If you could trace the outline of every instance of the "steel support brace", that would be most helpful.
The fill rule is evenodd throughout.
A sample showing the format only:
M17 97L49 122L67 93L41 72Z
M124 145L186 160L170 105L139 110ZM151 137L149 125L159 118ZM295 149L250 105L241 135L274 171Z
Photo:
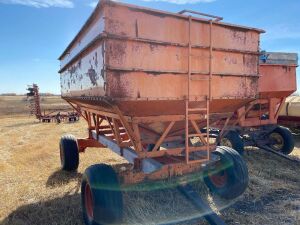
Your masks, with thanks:
M106 146L104 146L100 143L97 141L93 139L77 139L78 149L79 147L79 152L84 152L87 147L91 147L102 148Z
M114 141L109 138L104 136L105 135L100 135L97 137L96 131L92 131L93 138L99 142L104 146L108 148L117 154L120 155L126 159L129 163L134 164L136 158L137 159L138 157L136 151L131 148L128 147L122 148ZM161 168L162 166L161 164L153 159L149 158L145 158L147 159L142 159L142 161L141 168L144 173L147 174L151 173Z

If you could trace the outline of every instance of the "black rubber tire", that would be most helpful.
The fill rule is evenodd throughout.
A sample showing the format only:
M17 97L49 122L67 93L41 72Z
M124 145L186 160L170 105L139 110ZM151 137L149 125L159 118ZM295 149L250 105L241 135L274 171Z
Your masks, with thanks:
M84 223L87 225L114 224L120 222L123 217L123 198L118 179L117 174L111 166L103 164L98 164L88 167L84 174L82 179L81 190L81 200L83 215ZM91 191L92 201L92 206L93 216L89 217L87 209L85 199L86 201L86 186L89 185Z
M278 126L274 131L269 134L269 136L274 133L276 133L280 135L283 139L284 141L283 146L279 151L284 154L286 155L290 154L293 150L295 145L293 136L290 130L287 128L280 126ZM277 150L279 149L274 149L274 148L272 149ZM271 148L273 147L271 146L270 146Z
M60 150L61 166L63 170L70 171L74 171L78 169L79 163L79 150L77 140L73 135L66 135L62 137L60 141Z
M226 138L229 142L230 140L231 146L226 146L229 147L230 147L237 151L240 155L243 155L244 153L244 144L243 140L239 134L238 132L234 131L228 131L224 136L223 138ZM220 146L220 143L219 144Z
M225 199L233 199L243 194L247 187L249 182L248 169L246 164L242 157L238 152L231 148L224 146L218 146L216 151L212 152L220 157L220 163L213 168L208 169L204 173L204 181L210 190L212 192L216 194ZM220 173L226 174L226 178L222 186L216 186L211 177Z

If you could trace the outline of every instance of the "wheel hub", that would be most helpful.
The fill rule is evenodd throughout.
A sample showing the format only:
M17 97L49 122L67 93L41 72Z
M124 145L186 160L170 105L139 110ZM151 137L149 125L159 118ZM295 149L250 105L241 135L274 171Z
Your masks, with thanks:
M227 182L228 176L226 171L223 170L217 173L211 174L210 173L209 177L211 181L217 188L221 188L225 186Z
M232 148L233 147L231 142L227 137L226 139L225 137L221 139L220 144L222 146L226 146Z
M60 146L60 157L61 165L64 165L64 154L62 146Z
M90 221L93 220L93 199L91 189L89 184L86 184L85 189L85 206L88 218Z
M269 137L270 137L271 143L271 147L275 150L280 151L284 146L284 138L278 133L271 133Z

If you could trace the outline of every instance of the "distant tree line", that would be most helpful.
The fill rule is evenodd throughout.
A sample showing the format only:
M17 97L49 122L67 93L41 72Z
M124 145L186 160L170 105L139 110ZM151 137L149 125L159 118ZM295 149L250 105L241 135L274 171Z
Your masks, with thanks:
M17 94L15 93L4 93L0 94L2 96L17 96Z
M3 93L1 94L0 95L1 96L26 96L26 94L22 94L10 93ZM40 93L40 96L58 96L58 94L48 93Z
M49 93L40 93L40 96L55 96L55 94Z

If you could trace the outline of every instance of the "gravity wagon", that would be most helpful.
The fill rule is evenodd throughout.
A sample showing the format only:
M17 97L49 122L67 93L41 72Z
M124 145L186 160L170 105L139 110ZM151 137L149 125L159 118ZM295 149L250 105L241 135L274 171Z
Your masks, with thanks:
M90 17L79 32L60 57L61 67L60 72L62 97L75 109L80 108L82 117L88 122L88 137L83 139L78 139L71 135L63 136L60 142L60 151L62 168L69 171L76 170L79 163L79 154L91 147L108 148L126 159L130 166L117 171L108 165L99 164L89 167L83 175L81 191L84 220L86 224L102 224L117 223L122 220L123 210L122 189L134 185L163 181L180 180L191 175L200 174L210 190L224 198L232 199L241 195L246 189L248 182L247 166L238 152L231 148L217 145L228 130L228 126L241 121L243 112L236 118L236 111L259 100L259 46L260 34L265 31L259 29L224 23L220 17L183 9L180 13L172 13L104 0L99 3ZM218 137L215 141L209 138L214 127L218 127Z
M219 140L219 144L228 146L233 148L242 154L244 150L244 146L256 146L265 149L289 159L286 155L290 154L294 148L294 139L290 130L282 125L290 127L295 127L300 123L297 123L296 117L289 117L293 111L288 109L291 103L285 103L287 97L297 90L296 83L296 69L298 65L298 57L296 53L261 52L259 64L258 97L257 99L246 104L238 109L229 122L227 128L226 132ZM221 126L215 125L213 131L211 130L211 135L218 135L224 121L219 121Z

